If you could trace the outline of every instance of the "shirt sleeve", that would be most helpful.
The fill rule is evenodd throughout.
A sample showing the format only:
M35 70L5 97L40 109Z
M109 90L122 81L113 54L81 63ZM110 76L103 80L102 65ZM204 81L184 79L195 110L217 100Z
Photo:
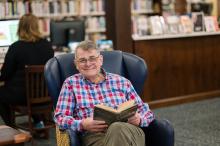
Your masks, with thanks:
M16 54L15 49L11 46L10 46L6 54L3 65L1 70L1 74L0 79L1 81L5 81L9 80L12 77L15 72L16 68L16 60L15 62Z
M131 81L128 81L127 86L127 97L128 99L132 99L135 100L135 101L138 105L138 111L137 111L141 116L140 128L141 127L147 127L155 118L154 114L153 113L150 109L148 104L143 102L142 100L136 92L134 88L130 82Z
M67 129L72 129L75 131L80 131L81 129L81 120L77 120L72 117L75 106L75 99L72 89L72 84L71 86L69 82L67 78L67 80L65 80L61 89L57 104L56 109L54 115L54 119L56 123L59 127L59 128L64 130Z

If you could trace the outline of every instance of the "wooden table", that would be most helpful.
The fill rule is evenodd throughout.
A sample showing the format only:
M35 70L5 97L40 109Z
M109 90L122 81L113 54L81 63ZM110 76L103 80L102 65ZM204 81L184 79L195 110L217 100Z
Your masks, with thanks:
M5 125L0 125L0 146L9 145L14 145L25 144L23 143L27 142L31 140L31 135L27 133L25 133L10 127Z

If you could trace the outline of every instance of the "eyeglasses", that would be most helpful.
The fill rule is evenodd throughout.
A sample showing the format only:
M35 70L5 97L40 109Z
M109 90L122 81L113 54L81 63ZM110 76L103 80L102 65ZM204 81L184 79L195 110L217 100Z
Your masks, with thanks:
M79 64L84 65L88 62L92 63L96 63L96 62L100 55L96 56L90 56L88 59L84 58L76 59L76 60Z

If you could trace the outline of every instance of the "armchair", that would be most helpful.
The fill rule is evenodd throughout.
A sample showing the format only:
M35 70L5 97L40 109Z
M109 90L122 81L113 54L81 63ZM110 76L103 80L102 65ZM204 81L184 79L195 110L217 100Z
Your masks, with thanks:
M143 59L133 54L120 51L106 51L100 53L103 55L104 61L103 67L106 71L122 75L130 80L138 94L140 94L143 88L144 82L147 76L147 67ZM50 96L52 97L55 104L56 104L63 81L68 77L78 72L73 62L74 54L63 54L65 55L60 55L53 58L49 60L45 66L45 70L44 72L45 78L47 83ZM148 126L150 127L143 128L146 138L146 146L174 146L174 130L172 126L168 120L162 120L156 119ZM80 143L77 132L70 130L64 131L66 132L61 131L56 127L57 141L57 146L67 146L71 144L73 146L79 146Z

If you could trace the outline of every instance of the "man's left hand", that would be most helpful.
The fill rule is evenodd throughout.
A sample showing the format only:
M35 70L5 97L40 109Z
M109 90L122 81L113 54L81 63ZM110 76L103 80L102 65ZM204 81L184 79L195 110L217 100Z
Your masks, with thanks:
M129 118L128 119L128 123L138 126L139 126L141 120L140 115L141 114L137 113L135 115Z

